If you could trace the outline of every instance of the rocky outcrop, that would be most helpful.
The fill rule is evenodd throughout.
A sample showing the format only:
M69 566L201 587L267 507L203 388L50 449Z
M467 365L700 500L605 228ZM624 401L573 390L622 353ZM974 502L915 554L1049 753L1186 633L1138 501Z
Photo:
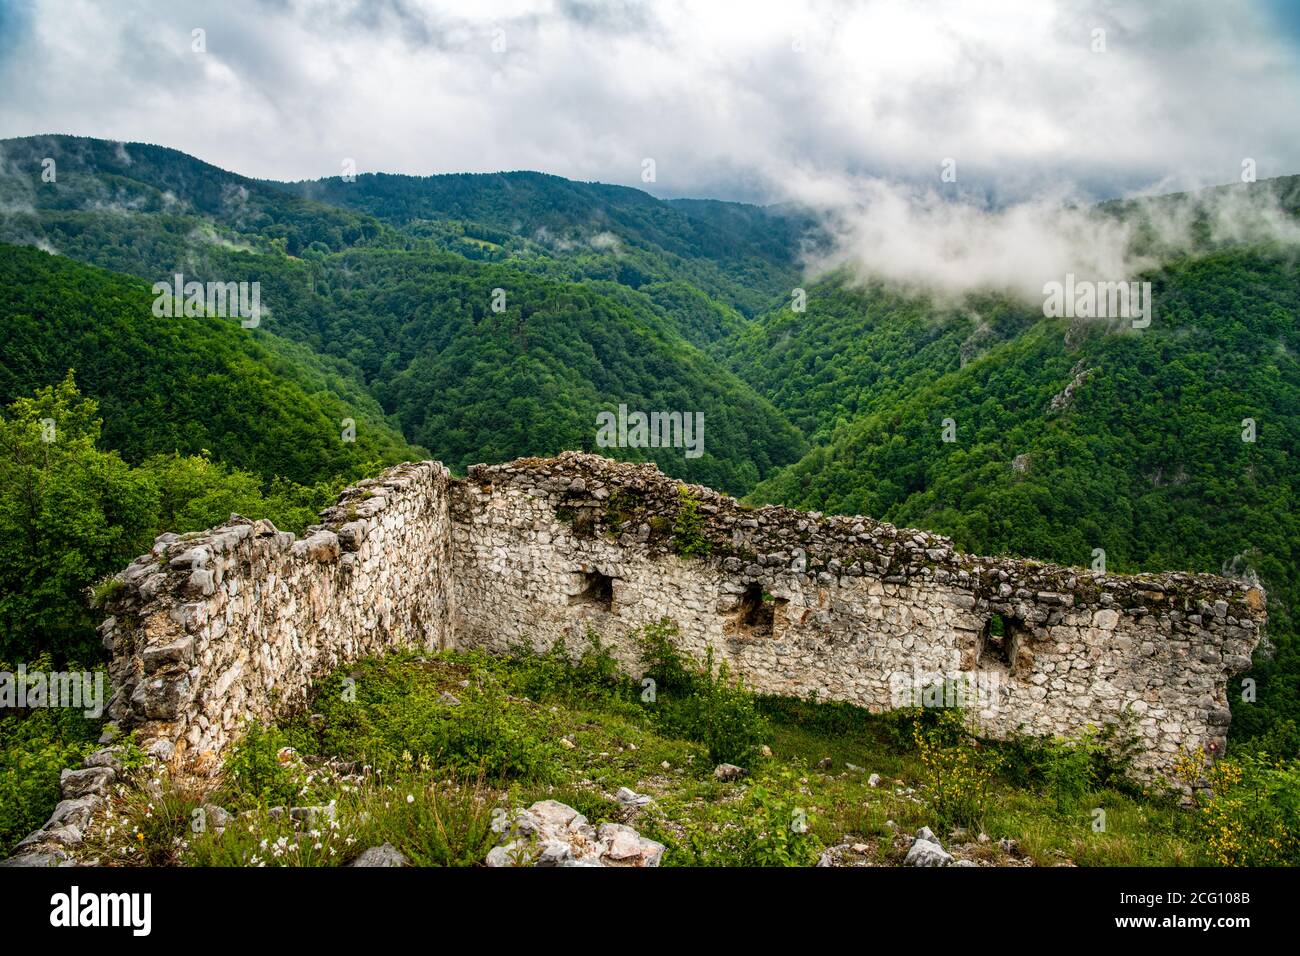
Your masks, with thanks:
M604 823L595 828L574 808L554 800L535 802L531 807L510 812L499 808L494 815L492 828L499 836L499 844L490 850L485 861L488 867L531 866L542 867L658 867L665 849L663 844L640 836L631 826L615 823Z

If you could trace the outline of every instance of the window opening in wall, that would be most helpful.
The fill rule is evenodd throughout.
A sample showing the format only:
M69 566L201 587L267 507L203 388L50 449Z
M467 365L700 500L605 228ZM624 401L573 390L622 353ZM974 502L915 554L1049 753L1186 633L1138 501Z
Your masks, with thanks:
M757 582L752 582L747 586L740 599L735 619L735 629L746 636L759 637L772 636L776 620L776 611L779 605L785 605L785 601L764 592L762 586Z
M613 578L597 571L585 572L582 590L572 598L572 603L588 605L606 611L613 611Z
M1015 662L1017 647L1024 628L1022 623L1015 618L996 613L991 614L982 631L978 659L978 666L988 668L998 667L1010 670Z

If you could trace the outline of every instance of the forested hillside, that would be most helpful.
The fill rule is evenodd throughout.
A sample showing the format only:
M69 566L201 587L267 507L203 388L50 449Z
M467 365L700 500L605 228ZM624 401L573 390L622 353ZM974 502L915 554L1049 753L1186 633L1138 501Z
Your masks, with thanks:
M391 463L418 453L385 419L376 402L359 385L335 373L304 348L240 327L237 320L211 317L157 318L150 311L154 296L144 281L83 265L33 249L0 245L0 319L5 331L0 379L0 398L7 402L59 380L74 369L81 392L98 400L105 443L135 464L154 454L209 452L223 462L268 478L280 476L308 484L324 476L356 476L379 463ZM346 418L355 422L354 436L342 441Z
M63 137L36 137L0 143L0 240L56 251L6 250L0 258L5 339L0 345L0 399L19 400L75 371L77 386L99 401L103 448L139 468L158 454L211 454L211 465L307 484L401 455L431 454L459 470L472 463L576 448L656 461L666 472L759 501L862 514L951 534L962 548L1091 566L1101 549L1110 571L1184 569L1258 575L1270 592L1272 650L1258 656L1259 703L1234 702L1238 740L1300 715L1292 608L1299 597L1300 380L1296 248L1250 232L1216 240L1216 218L1240 200L1265 203L1294 227L1300 178L1185 196L1102 205L1103 215L1134 225L1134 242L1164 263L1152 269L1157 318L1148 329L1043 318L1041 304L992 293L940 299L847 271L801 275L806 250L825 248L828 235L807 212L704 201L660 201L641 191L530 173L417 177L376 174L292 184L251 181L166 148ZM221 319L156 320L148 313L149 285L178 271L195 280L259 281L266 317L255 332ZM638 411L704 412L705 456L688 460L679 449L597 448L595 415L623 404ZM336 441L341 417L359 422L355 446ZM807 311L791 310L793 286L807 288ZM43 157L57 160L57 182L41 181Z
M366 213L419 234L436 235L450 249L473 258L512 259L570 279L609 279L637 288L651 282L682 278L750 316L787 292L799 273L799 239L813 226L809 216L794 210L772 210L742 204L686 200L662 202L639 190L596 183L580 183L532 172L418 177L363 173L350 182L338 177L283 186L297 195Z
M788 245L763 236L761 210L740 214L740 225L710 207L699 221L634 190L572 184L554 177L521 177L537 227L509 254L468 258L445 240L457 221L411 222L443 198L456 216L469 206L488 219L500 219L512 201L481 187L461 189L461 177L448 177L449 193L410 198L407 177L393 177L394 200L360 202L394 218L392 224L291 195L288 189L247 180L164 148L61 137L35 137L3 143L0 240L29 243L154 282L182 272L188 281L259 282L265 312L261 334L305 346L318 357L303 356L366 389L401 425L407 438L453 466L577 448L595 449L595 416L604 410L702 412L706 421L703 457L686 459L682 449L609 448L618 457L655 460L668 472L740 494L807 449L797 431L761 397L703 350L741 325L741 314L677 274L722 278L753 295L750 270L758 268L772 288L786 284L794 259ZM625 229L618 244L587 254L569 241L593 222ZM41 182L42 155L56 160L58 181ZM536 240L548 227L567 237L557 249ZM730 239L743 232L752 238L738 251Z

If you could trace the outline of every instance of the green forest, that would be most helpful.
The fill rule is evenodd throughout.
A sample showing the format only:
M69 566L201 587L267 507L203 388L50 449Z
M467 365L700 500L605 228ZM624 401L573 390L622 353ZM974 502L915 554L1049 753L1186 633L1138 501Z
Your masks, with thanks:
M473 463L581 449L656 464L670 475L718 488L751 502L863 515L950 535L960 549L1090 567L1103 551L1107 569L1208 571L1257 578L1269 591L1269 642L1256 655L1254 701L1233 699L1232 748L1266 741L1292 758L1300 754L1300 261L1296 250L1245 236L1232 243L1173 250L1143 278L1153 283L1157 320L1148 328L1044 318L1040 308L1007 295L981 292L954 303L842 272L803 277L801 256L830 242L809 213L710 201L662 200L625 188L531 173L423 177L365 175L289 184L247 179L168 148L55 136L0 141L0 663L102 663L95 592L159 533L201 530L229 516L270 517L281 529L302 530L341 487L402 459L438 458L459 474ZM625 406L705 413L704 456L688 460L680 449L597 449L596 414ZM264 320L254 330L219 315L160 319L153 312L152 284L181 272L188 281L259 282ZM26 724L21 746L6 747L0 790L85 744L83 728ZM1300 176L1235 188L1267 190L1296 216ZM1103 213L1141 224L1163 201L1105 204ZM807 311L791 309L791 289L807 288ZM42 180L42 158L57 160L57 181ZM0 742L20 739L14 723L0 728Z

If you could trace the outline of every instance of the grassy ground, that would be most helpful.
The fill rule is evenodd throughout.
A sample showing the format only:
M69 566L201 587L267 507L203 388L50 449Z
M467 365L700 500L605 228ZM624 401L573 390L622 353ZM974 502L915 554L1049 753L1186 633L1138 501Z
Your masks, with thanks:
M1223 861L1195 809L1186 809L1170 791L1143 790L1124 779L1115 741L989 744L966 735L957 712L874 715L844 705L752 697L725 679L674 661L663 640L647 654L659 677L654 693L618 675L607 655L591 649L576 666L554 655L495 658L477 654L395 655L354 664L323 681L310 710L274 728L251 728L217 780L195 780L180 773L159 773L118 789L108 814L91 827L87 845L103 862L204 865L340 865L387 841L418 865L480 865L493 842L492 810L551 798L570 804L593 820L623 822L668 845L663 865L813 865L827 848L836 865L899 865L917 828L929 825L952 855L982 865L1205 865ZM714 767L725 760L744 766L746 775L732 783L715 780ZM625 807L614 798L621 786L654 798L647 807Z

